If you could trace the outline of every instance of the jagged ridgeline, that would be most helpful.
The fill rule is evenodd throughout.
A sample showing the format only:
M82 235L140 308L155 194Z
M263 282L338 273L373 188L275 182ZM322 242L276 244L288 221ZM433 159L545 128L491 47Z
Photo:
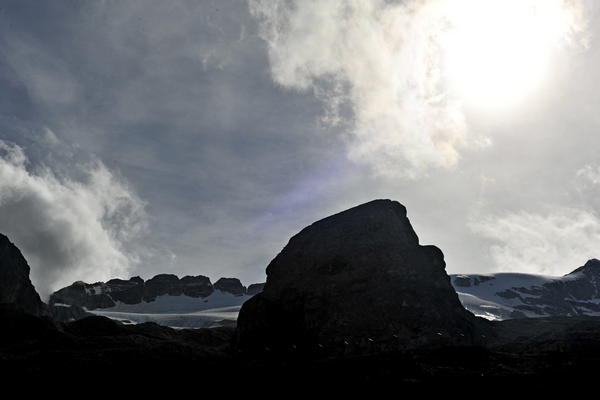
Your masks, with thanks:
M185 276L180 279L174 274L159 274L146 281L139 277L134 277L128 280L112 279L106 282L98 282L91 284L79 281L57 291L50 296L49 303L56 304L77 305L91 310L111 308L121 304L131 305L156 301L160 296L184 296L192 298L206 298L212 295L216 290L236 296L254 295L261 290L263 284L253 284L246 288L238 278L221 278L212 284L209 278L201 275L195 276Z
M180 279L174 274L160 274L146 281L139 277L134 277L128 280L117 279L89 284L82 282L77 282L52 294L49 301L55 309L68 309L74 307L80 307L91 313L111 318L128 324L132 323L155 322L162 325L180 328L197 328L227 325L235 325L239 309L244 302L262 289L263 284L253 284L246 288L237 278L221 278L213 284L208 277L200 275L196 276L185 276Z
M554 316L600 316L600 261L596 259L591 259L582 266L563 276L548 276L520 273L502 273L482 275L478 274L466 275L451 275L452 282L464 306L470 311L477 315L493 320L501 320L515 318L532 318Z

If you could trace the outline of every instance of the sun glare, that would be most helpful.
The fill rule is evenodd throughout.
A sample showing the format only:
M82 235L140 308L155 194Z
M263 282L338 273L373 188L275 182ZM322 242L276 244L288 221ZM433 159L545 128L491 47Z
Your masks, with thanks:
M447 25L442 42L445 69L451 90L469 104L480 107L493 108L513 105L532 93L544 82L548 80L552 57L563 39L568 35L570 27L568 11L562 1L546 0L457 0L448 2Z

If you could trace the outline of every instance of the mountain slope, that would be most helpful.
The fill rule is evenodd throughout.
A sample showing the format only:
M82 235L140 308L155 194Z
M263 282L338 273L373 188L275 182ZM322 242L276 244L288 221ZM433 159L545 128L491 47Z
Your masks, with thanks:
M600 260L592 259L583 266L566 275L559 277L514 273L503 273L483 275L451 275L451 281L464 307L478 316L493 320L501 320L513 318L559 316L600 316Z
M113 307L109 308L90 310L91 313L107 317L127 323L138 323L153 322L166 326L177 328L195 328L210 327L235 324L241 305L252 296L246 295L237 295L219 290L215 291L206 297L175 296L165 295L157 297L154 301L131 304L119 303Z
M139 277L134 277L128 280L116 279L90 284L78 282L57 291L50 296L50 304L56 307L64 307L79 306L94 314L104 316L127 323L155 322L162 325L179 328L195 328L234 324L241 306L247 300L262 289L262 284L250 285L250 292L237 278L222 278L212 284L209 278L204 276L186 276L180 279L176 275L160 274L146 281Z

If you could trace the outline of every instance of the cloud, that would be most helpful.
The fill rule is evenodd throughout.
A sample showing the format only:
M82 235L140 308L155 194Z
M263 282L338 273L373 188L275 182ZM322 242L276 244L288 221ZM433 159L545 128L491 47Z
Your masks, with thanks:
M530 213L524 211L474 219L469 224L473 231L496 243L490 246L490 255L497 271L512 271L561 275L569 272L591 258L600 258L600 219L595 212L569 207L553 206L544 213Z
M590 163L577 170L575 174L575 181L576 189L580 192L585 192L590 190L597 191L600 187L600 165L594 163Z
M457 150L465 141L465 123L456 103L449 101L437 89L440 73L433 33L424 22L431 17L432 8L401 4L391 4L381 1L300 1L290 2L257 1L250 1L251 13L261 21L261 36L267 41L273 80L282 86L302 90L312 89L326 103L328 120L335 123L348 116L339 115L346 103L353 114L352 132L349 143L349 155L352 160L368 163L377 173L413 176L431 165L441 166L454 164L459 156Z
M490 141L475 132L468 132L460 98L450 93L445 76L444 42L449 23L449 12L457 5L465 14L472 10L468 1L458 3L445 0L416 1L362 0L348 1L342 0L320 1L296 0L289 1L249 0L251 14L260 22L260 35L267 43L272 79L283 87L303 91L312 91L326 104L325 121L333 123L349 120L348 155L353 160L370 166L376 173L414 178L420 176L433 167L448 167L456 164L463 148L486 146Z
M23 252L32 269L31 278L43 298L54 290L76 280L95 281L126 275L138 260L136 255L128 251L128 247L146 230L147 219L144 209L144 204L128 186L98 161L71 166L76 177L60 175L46 166L32 167L23 149L12 143L0 141L0 231L9 236ZM51 134L52 142L58 139Z

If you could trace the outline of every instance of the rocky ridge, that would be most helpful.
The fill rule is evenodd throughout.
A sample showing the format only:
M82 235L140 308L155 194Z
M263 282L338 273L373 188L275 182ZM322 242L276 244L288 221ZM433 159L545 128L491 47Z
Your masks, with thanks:
M139 277L133 277L128 280L112 279L106 282L98 282L91 284L79 281L57 291L50 296L49 303L53 305L58 304L73 305L84 307L89 310L104 309L113 307L120 303L131 305L154 301L161 296L186 296L192 298L206 298L218 290L238 296L247 295L247 288L236 278L222 278L212 284L209 278L201 275L195 276L185 276L181 279L171 274L159 274L146 281Z
M465 307L475 314L494 320L556 316L600 316L600 260L591 259L582 266L567 274L559 277L512 273L504 273L484 275L451 275L452 283Z

